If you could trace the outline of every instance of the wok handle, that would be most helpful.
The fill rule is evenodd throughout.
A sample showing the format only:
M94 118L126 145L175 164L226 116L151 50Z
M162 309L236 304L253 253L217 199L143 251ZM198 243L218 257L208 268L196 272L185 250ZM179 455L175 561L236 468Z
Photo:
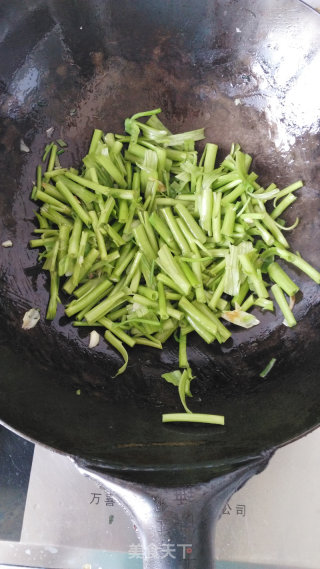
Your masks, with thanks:
M253 459L229 473L217 476L210 481L203 484L181 487L159 488L132 482L125 481L106 474L101 474L85 468L79 468L82 473L96 480L100 486L107 488L118 502L125 508L137 527L139 534L140 546L132 546L128 552L130 559L143 558L143 569L214 569L214 537L215 525L221 514L226 503L232 494L240 488L250 477L264 469L270 459L270 453L266 453Z

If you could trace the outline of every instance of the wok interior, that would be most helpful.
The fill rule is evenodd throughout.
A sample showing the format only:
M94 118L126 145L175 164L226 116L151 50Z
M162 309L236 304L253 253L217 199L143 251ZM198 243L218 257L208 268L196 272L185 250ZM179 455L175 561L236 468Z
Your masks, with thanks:
M319 106L317 86L320 59L319 16L299 2L283 1L232 2L202 1L195 3L142 1L109 2L37 2L19 3L18 18L14 18L14 3L1 6L8 28L1 49L1 157L1 240L12 239L14 246L1 254L1 353L0 419L19 431L56 449L79 456L83 461L127 477L168 483L168 471L176 470L175 482L204 480L315 427L319 421L319 287L295 269L287 270L302 289L295 311L299 326L290 330L283 325L280 311L273 314L255 310L261 326L245 331L236 331L226 345L207 345L194 334L188 345L188 359L197 378L193 383L192 411L225 414L226 427L161 425L161 413L181 410L176 389L160 379L160 374L177 368L177 343L169 341L162 352L141 347L130 350L127 373L113 380L120 361L118 354L102 342L94 351L88 349L88 332L73 328L61 309L52 324L43 319L29 332L20 330L23 313L36 305L44 316L48 299L48 279L37 260L37 252L26 247L34 227L36 206L29 198L36 165L48 140L45 130L54 126L54 137L66 139L70 150L61 159L62 165L78 165L86 152L93 128L100 128L105 132L123 132L123 119L138 111L162 107L162 119L174 133L205 126L208 141L219 143L221 159L235 141L254 157L253 167L264 185L274 182L282 187L301 178L306 185L286 216L289 225L299 216L302 220L289 239L291 247L319 269ZM273 372L263 380L258 375L273 356L278 360ZM32 151L26 155L18 151L22 138Z

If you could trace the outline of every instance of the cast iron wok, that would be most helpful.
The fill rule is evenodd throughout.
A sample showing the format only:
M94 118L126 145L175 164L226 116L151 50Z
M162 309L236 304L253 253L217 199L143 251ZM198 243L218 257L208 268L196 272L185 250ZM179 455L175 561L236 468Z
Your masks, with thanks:
M187 355L197 377L193 390L192 410L225 414L226 427L161 425L161 413L180 410L176 390L160 379L160 374L177 367L177 346L172 340L161 353L145 348L129 350L129 365L125 375L112 379L121 362L117 354L102 342L96 350L89 350L87 334L73 328L60 307L57 318L51 323L44 320L48 296L48 279L37 260L37 251L27 248L34 226L36 205L30 201L30 191L43 146L48 142L47 129L54 127L54 137L66 139L70 151L60 159L64 165L78 164L85 153L93 128L122 133L124 118L140 110L162 107L163 119L174 132L205 126L208 139L219 144L222 156L235 141L254 157L254 167L264 185L274 181L280 188L301 178L306 185L285 217L289 225L299 216L301 222L289 238L291 247L319 269L320 206L319 121L320 15L296 0L224 1L200 0L196 3L181 1L39 1L1 2L0 15L2 38L0 58L1 151L0 242L11 239L14 247L1 250L0 421L28 437L77 458L77 463L115 479L162 487L209 483L213 478L243 482L254 463L258 471L276 448L315 428L320 423L319 339L320 317L320 288L300 272L289 267L288 272L301 288L295 309L298 325L291 330L282 324L282 315L255 311L262 324L248 331L237 331L224 346L206 345L194 336ZM43 318L33 330L21 331L22 314L31 307L39 307ZM272 372L263 380L258 375L273 356L277 360ZM30 153L20 152L21 138L30 149Z

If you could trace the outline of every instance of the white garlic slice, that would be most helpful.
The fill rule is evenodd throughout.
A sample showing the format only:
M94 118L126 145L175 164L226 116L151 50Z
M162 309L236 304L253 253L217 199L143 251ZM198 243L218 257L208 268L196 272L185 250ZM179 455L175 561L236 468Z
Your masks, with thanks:
M51 127L47 129L46 132L47 137L50 138L52 135L54 131L54 127Z
M97 346L98 345L100 340L100 336L98 332L94 330L90 332L89 348L93 348Z
M27 330L35 327L35 326L38 322L40 319L40 313L39 309L35 308L32 308L24 314L23 318L22 329L26 329Z
M28 153L29 151L30 153L30 149L26 144L23 139L20 139L20 151Z

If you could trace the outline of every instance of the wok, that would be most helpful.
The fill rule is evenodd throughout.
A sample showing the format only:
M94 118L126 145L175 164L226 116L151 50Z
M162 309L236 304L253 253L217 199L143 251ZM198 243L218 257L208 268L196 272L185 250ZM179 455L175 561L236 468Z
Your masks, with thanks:
M213 525L229 495L255 473L264 468L275 449L316 428L320 421L319 341L320 319L320 288L296 269L287 269L302 290L294 311L299 325L292 329L283 326L281 313L256 313L261 321L260 327L236 332L224 346L206 345L195 336L188 353L191 366L197 376L193 390L192 410L226 415L226 427L162 425L160 413L180 410L175 389L159 378L178 364L174 340L160 353L147 348L129 350L129 365L125 375L111 379L119 365L119 356L102 342L96 350L89 350L86 333L73 328L61 309L53 323L42 319L33 330L21 331L22 316L30 307L39 307L44 316L48 299L48 279L37 260L37 252L27 247L34 225L35 204L29 198L36 165L48 138L45 130L54 126L54 138L63 137L69 144L68 156L61 161L68 165L80 163L94 128L122 133L124 118L144 109L163 108L163 119L174 132L205 126L208 140L218 143L223 154L236 141L254 157L254 167L264 185L273 181L281 187L301 178L306 184L286 216L289 224L299 215L301 222L289 238L291 247L319 269L320 206L319 121L320 15L296 0L214 0L182 1L127 0L9 1L0 3L1 38L0 77L1 97L0 240L12 239L13 248L1 250L0 413L2 423L27 437L71 456L84 472L111 488L135 517L145 551L144 567L208 569L213 566ZM170 539L173 545L189 544L192 550L176 552L176 559L148 554L147 546L159 547ZM277 359L274 369L264 380L258 374L273 356ZM21 138L31 151L20 152Z

